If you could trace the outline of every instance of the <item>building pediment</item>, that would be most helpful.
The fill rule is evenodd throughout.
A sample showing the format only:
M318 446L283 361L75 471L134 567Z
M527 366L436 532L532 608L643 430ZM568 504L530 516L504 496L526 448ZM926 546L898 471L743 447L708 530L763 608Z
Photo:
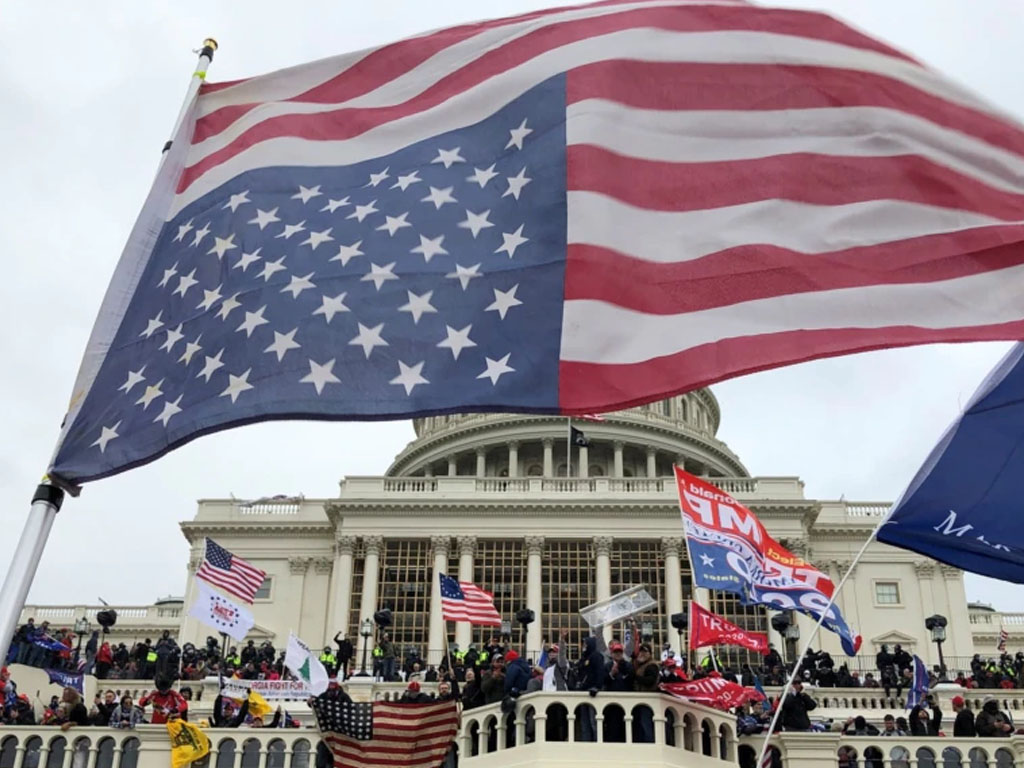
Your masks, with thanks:
M880 650L882 645L888 645L891 651L894 645L899 644L904 647L905 650L909 650L919 642L917 638L906 634L897 630L892 630L886 633L872 637L871 642L876 650Z

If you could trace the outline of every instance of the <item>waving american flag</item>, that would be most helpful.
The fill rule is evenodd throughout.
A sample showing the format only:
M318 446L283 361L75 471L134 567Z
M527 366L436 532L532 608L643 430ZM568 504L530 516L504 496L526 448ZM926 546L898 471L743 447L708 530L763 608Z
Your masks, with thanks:
M268 418L399 418L459 410L587 414L647 402L741 373L827 355L914 343L1019 338L1024 330L1024 132L1010 118L900 52L820 13L753 6L737 0L616 0L470 24L237 82L205 85L190 108L118 266L76 382L51 475L75 484L144 463L203 433Z

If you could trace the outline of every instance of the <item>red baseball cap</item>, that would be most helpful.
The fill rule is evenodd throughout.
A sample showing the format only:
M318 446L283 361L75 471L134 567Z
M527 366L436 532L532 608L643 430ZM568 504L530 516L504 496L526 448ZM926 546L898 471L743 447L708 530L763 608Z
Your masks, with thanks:
M954 696L952 699L952 706L962 706L966 703L962 696Z
M411 681L408 685L408 690L416 692L420 691L420 683L417 681Z
M519 659L519 654L514 650L509 650L505 656L505 660L510 662Z

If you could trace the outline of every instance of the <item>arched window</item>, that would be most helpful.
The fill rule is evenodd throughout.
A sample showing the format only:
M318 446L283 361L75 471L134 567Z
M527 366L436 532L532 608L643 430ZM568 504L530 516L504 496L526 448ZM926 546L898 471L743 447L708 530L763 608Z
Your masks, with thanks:
M996 768L1011 768L1015 765L1013 752L1005 748L1000 748L995 751L996 764Z
M671 417L672 415L672 402L669 398L669 400L664 400L660 402L660 408L662 416Z
M910 760L910 752L906 747L900 746L895 746L890 751L890 761L891 768L909 768Z
M606 743L626 743L625 720L625 713L622 707L616 704L612 704L605 707L603 711L603 741Z
M122 742L121 749L121 754L118 768L136 768L138 762L140 741L135 737L129 737Z
M222 740L218 745L218 751L215 768L232 768L234 761L234 757L236 749L236 742L232 739L228 738Z
M589 476L594 477L601 477L605 476L605 469L603 465L591 464L588 469Z
M37 736L32 736L25 742L25 752L23 760L23 768L38 768L39 764L40 752L42 745L42 739Z
M73 747L72 768L86 768L88 761L91 744L91 740L86 736L80 736L73 743Z
M299 739L292 745L292 753L290 763L290 768L309 768L311 746L309 741L305 739Z
M555 703L548 705L546 712L546 740L550 742L563 742L568 741L568 712L566 707L561 704Z
M676 746L675 737L675 725L677 721L677 715L674 709L668 709L666 712L665 727L665 742L667 746Z
M260 744L258 740L254 738L250 738L245 741L242 747L241 768L260 768Z
M115 744L115 740L111 737L105 737L98 742L98 750L96 768L112 768Z
M947 747L942 750L942 768L962 768L962 755L959 750L953 747Z
M62 736L58 736L49 741L49 751L46 764L46 768L61 768L63 762L64 752L68 741Z
M703 720L701 724L701 750L703 755L708 756L712 756L712 726L709 720Z
M935 753L930 749L926 747L921 747L916 750L917 764L918 768L936 768Z
M654 743L654 729L653 710L647 705L641 704L633 707L631 712L632 720L632 739L633 743ZM669 733L671 733L671 728L666 722L666 727ZM671 709L666 715L672 715ZM671 745L667 736L666 742Z
M527 470L527 476L532 477L539 477L543 476L543 468L541 464L531 464Z
M557 465L556 472L556 477L566 477L566 463L561 463Z
M285 742L281 739L273 739L268 744L267 749L266 768L285 768Z
M989 763L988 758L988 753L983 749L979 747L975 747L969 750L968 756L970 763L970 768L988 768Z
M15 736L11 735L0 741L0 768L13 768L15 759L18 740Z
M469 727L468 732L470 743L470 756L479 756L479 737L480 727L478 721L473 721Z

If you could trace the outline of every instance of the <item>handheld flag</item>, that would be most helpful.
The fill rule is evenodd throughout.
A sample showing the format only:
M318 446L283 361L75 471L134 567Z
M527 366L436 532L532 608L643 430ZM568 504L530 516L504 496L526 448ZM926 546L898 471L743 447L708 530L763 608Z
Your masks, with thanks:
M695 582L698 586L737 593L744 605L763 604L782 610L797 610L816 619L825 611L823 626L839 635L844 650L848 655L855 656L862 638L853 633L843 618L837 604L828 605L834 590L833 582L811 564L794 555L773 539L753 513L726 493L677 467L675 472L685 533Z
M750 4L612 1L467 25L231 83L205 83L190 104L114 273L84 355L49 474L69 487L141 465L205 433L265 419L394 419L449 412L486 411L579 414L619 410L757 370L829 355L921 343L1019 338L1024 330L1024 129L982 100L895 49L819 13Z
M314 695L318 695L326 691L329 683L329 676L324 666L305 643L295 635L290 633L286 649L285 666L302 681L306 683Z
M965 407L960 417L949 427L892 510L886 524L878 531L877 540L913 551L977 574L1024 584L1024 527L1015 523L1024 489L1024 360L1024 344L1018 343L991 371Z
M210 740L197 725L188 722L180 719L174 719L166 721L166 726L171 742L171 760L172 768L181 768L201 759L210 752Z
M1001 652L1006 652L1007 643L1009 636L1008 632L1005 628L1001 626L1000 631L999 640L997 645L997 649Z
M189 611L189 615L220 632L226 633L237 641L243 641L249 631L255 624L254 618L248 610L216 593L203 583L197 583L198 593L195 601Z
M768 639L766 634L747 631L710 611L694 601L690 601L689 618L689 646L691 650L714 645L734 645L763 654L768 652Z
M442 611L444 621L468 622L474 625L491 626L501 626L501 618L494 604L493 596L470 582L459 582L444 574L438 574L440 581Z
M69 673L58 669L47 668L46 671L50 683L72 688L82 694L84 694L84 674L80 673Z
M248 693L249 709L249 714L254 718L262 718L275 711L274 709L260 693L254 690L250 689Z
M929 690L929 680L926 668L922 660L915 654L913 657L913 674L912 683L907 695L906 708L911 709L924 702Z
M335 765L358 766L362 768L438 768L449 750L458 730L459 716L456 701L429 703L405 703L378 701L370 703L341 702L318 697L311 702L321 736L333 755Z
M763 694L722 678L716 671L707 677L692 681L660 684L659 688L666 693L685 700L690 700L722 710L727 710L754 701L763 700Z
M204 558L196 574L197 577L223 589L230 594L248 603L252 603L258 590L265 580L266 573L221 547L207 537L205 547Z

